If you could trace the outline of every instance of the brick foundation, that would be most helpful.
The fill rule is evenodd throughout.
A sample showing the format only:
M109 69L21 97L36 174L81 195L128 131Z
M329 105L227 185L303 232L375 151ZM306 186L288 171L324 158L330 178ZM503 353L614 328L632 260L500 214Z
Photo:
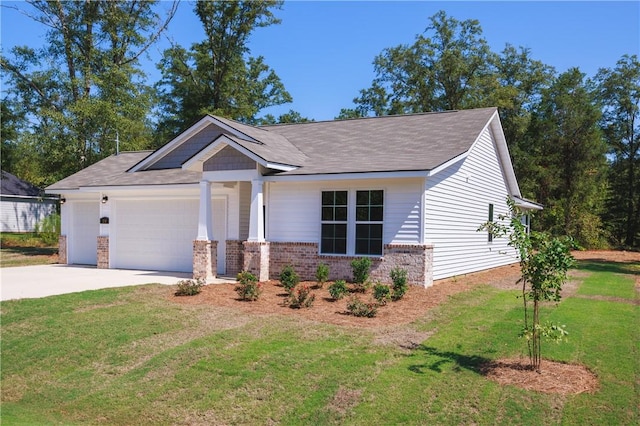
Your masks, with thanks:
M239 240L226 240L226 275L235 277L237 274L243 270L244 264L243 260L244 258L244 251L243 242Z
M263 242L245 241L243 244L244 251L243 258L243 270L249 271L257 277L259 281L267 281L270 277L270 242Z
M61 264L68 264L67 243L67 239L66 235L60 235L58 244L59 244L58 254L59 258L58 263Z
M269 270L271 279L277 279L284 266L291 264L303 280L315 280L316 267L321 262L329 266L330 272L329 280L343 279L348 280L352 279L351 261L359 257L353 256L336 256L320 255L317 243L272 242L269 255L270 261ZM407 270L407 279L410 284L427 287L432 285L433 281L432 264L432 245L411 245L385 244L382 257L372 257L371 279L389 283L390 279L389 274L393 268L400 267Z
M193 279L200 279L206 282L215 278L217 270L217 241L199 240L194 240L193 245Z
M109 236L97 236L97 269L109 269L110 266L109 261Z

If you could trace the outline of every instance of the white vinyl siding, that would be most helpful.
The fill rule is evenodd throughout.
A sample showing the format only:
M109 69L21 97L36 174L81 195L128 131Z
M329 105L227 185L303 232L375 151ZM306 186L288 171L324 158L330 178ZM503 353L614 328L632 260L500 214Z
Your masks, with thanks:
M8 196L3 196L0 202L0 232L31 232L35 231L36 225L50 215L56 212L56 201L14 197Z
M391 180L380 179L344 181L304 182L274 182L269 184L267 217L268 223L268 231L267 240L277 242L320 242L321 222L321 191L344 190L353 192L355 203L355 190L384 190L384 234L383 243L420 244L420 208L423 185L423 179L404 178Z
M433 260L434 279L440 279L490 268L512 263L516 261L515 252L507 246L506 238L494 238L492 242L488 242L487 232L477 232L478 227L488 220L488 204L494 204L494 221L499 215L508 213L506 199L508 194L502 171L497 157L491 132L487 129L481 135L471 149L467 157L427 180L425 195L425 241L434 245Z

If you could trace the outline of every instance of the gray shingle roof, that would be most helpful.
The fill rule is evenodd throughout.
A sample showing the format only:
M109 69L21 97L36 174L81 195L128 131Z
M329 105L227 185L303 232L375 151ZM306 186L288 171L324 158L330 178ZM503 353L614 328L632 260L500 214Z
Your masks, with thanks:
M178 184L198 183L201 179L201 173L176 169L151 170L132 173L125 173L131 168L152 153L152 151L141 151L137 152L125 152L118 155L113 155L47 187L46 190L55 190L76 189L83 187L116 186L147 185Z
M218 117L214 118L246 135L247 139L226 135L233 141L268 162L299 166L296 170L277 173L281 175L329 174L404 171L428 171L468 151L496 111L496 107L470 110L366 118L360 119L302 123L255 127ZM178 184L197 183L201 178L201 172L184 170L180 168L126 172L150 155L151 151L140 151L111 156L48 187L47 190L76 189L80 187Z
M267 126L262 128L286 137L292 143L305 153L308 159L301 168L281 174L293 175L308 174L430 170L466 152L475 141L497 108L484 108L472 110L376 117L360 119Z
M26 197L37 197L42 194L42 190L34 185L21 179L14 175L5 171L1 171L0 183L0 194L5 195L14 195Z

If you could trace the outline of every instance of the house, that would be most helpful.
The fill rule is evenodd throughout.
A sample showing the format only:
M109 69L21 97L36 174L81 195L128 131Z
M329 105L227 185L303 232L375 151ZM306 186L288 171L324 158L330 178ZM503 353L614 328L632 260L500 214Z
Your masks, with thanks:
M41 189L5 171L1 171L0 208L0 220L1 232L35 232L37 223L38 224L49 215L56 213L58 200L57 197L45 196Z
M285 264L292 264L303 279L312 279L319 262L329 265L332 279L351 278L351 259L369 255L373 261L372 278L387 281L391 268L400 267L407 269L409 282L429 287L434 280L509 264L518 260L505 239L493 239L485 232L477 232L479 225L508 212L507 196L523 208L536 209L541 207L521 198L496 107L480 109L255 127L208 114L155 152L124 152L107 158L48 187L47 192L63 196L60 262L72 264L93 264L100 268L128 268L193 272L194 277L232 276L242 270L250 270L262 280L277 278Z

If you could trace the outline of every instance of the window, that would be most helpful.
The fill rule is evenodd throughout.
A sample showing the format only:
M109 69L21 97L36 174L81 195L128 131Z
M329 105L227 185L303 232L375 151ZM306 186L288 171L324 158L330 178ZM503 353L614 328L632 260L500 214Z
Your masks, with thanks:
M321 245L321 252L328 254L347 254L347 224L348 218L347 213L348 195L348 191L322 191L322 216Z
M383 249L384 190L360 190L355 193L346 191L322 191L322 202L321 253L330 254L382 255ZM355 208L347 208L355 202Z
M381 255L382 251L383 207L383 190L372 190L370 191L356 191L356 218L355 255Z
M494 218L494 206L493 204L489 204L488 221L489 223L493 222ZM493 235L491 227L489 228L488 237L488 242L492 242L493 240Z

